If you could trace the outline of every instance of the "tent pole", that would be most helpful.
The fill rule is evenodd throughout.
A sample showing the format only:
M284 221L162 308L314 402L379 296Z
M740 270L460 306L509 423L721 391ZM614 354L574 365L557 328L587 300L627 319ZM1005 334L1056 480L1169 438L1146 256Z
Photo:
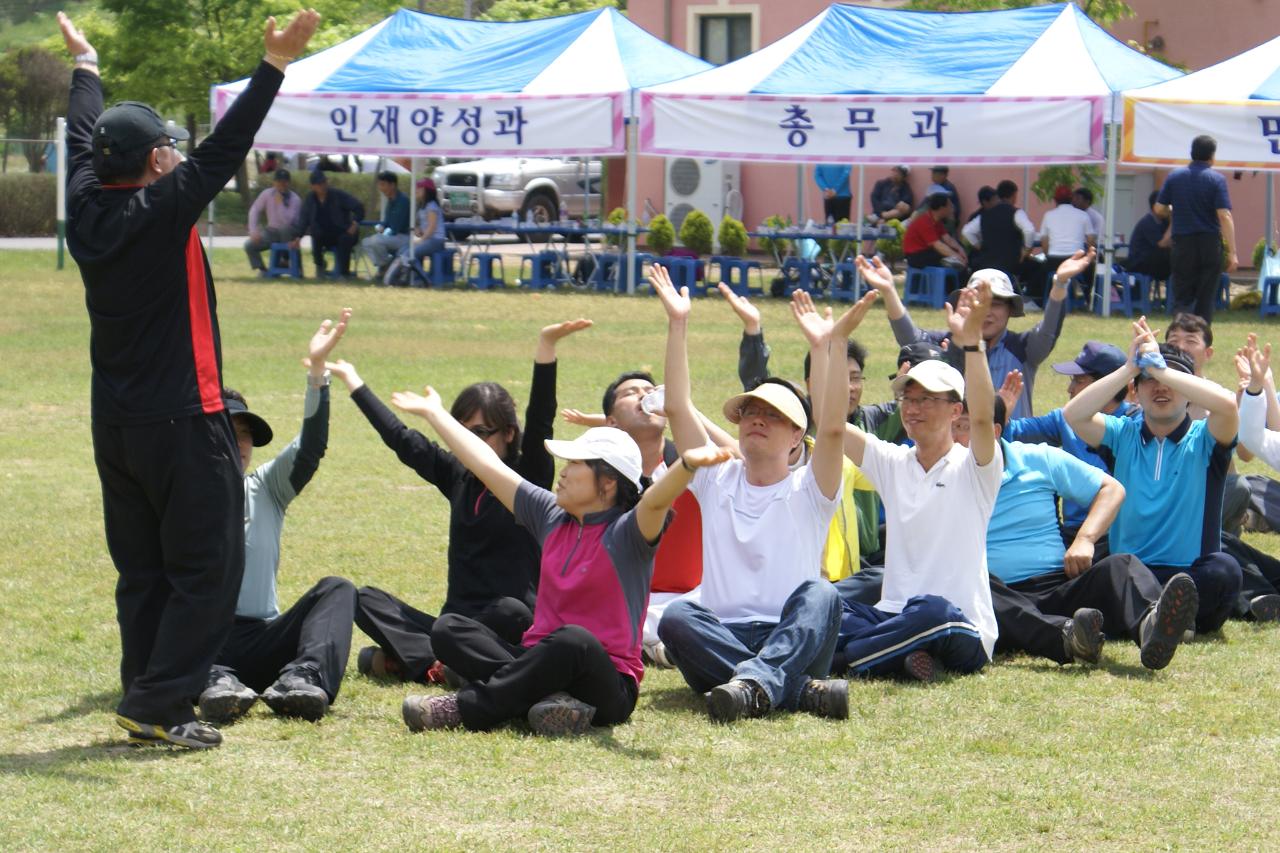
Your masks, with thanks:
M1274 188L1273 183L1274 173L1267 171L1265 183L1266 198L1265 203L1265 246L1268 253L1275 248L1274 233Z
M635 93L633 89L630 95L630 107L625 127L626 136L627 188L625 230L626 228L626 252L622 262L625 288L628 295L634 295L637 284L634 279L634 259L636 255L636 215L638 188L637 123L636 125Z
M409 193L410 209L409 244L408 249L410 259L414 258L415 236L415 228L417 216L417 208L416 193L418 176L419 158L415 156L410 158L411 166L410 195ZM412 280L413 272L410 267L410 280Z
M65 188L66 182L66 121L64 117L57 117L56 122L56 182L57 257L56 266L58 270L64 269L64 258L66 223ZM1268 205L1270 197L1270 179L1268 175ZM1268 225L1268 234L1270 229Z
M804 222L804 177L805 168L803 164L797 164L796 171L796 217L795 222L798 227Z
M855 257L862 252L862 233L865 213L863 207L864 199L865 167L862 163L858 165L858 182L856 216L856 236L857 240L854 251ZM855 264L855 295L861 288L862 281L860 270Z
M1107 134L1108 146L1105 185L1105 199L1103 249L1099 258L1103 265L1102 317L1110 317L1112 274L1112 265L1114 246L1115 195L1119 123L1113 120L1107 126ZM1114 119L1115 95L1112 99L1112 118ZM1095 273L1094 296L1097 298Z

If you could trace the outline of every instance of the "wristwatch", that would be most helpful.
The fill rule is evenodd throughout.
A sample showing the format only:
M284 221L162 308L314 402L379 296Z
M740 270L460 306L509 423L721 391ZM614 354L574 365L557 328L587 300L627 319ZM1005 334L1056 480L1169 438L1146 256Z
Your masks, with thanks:
M317 389L324 388L330 386L330 371L325 370L322 376L317 378L308 373L308 386Z
M985 353L987 348L985 339L980 339L976 345L965 345L961 347L964 352L972 352Z
M73 57L73 62L77 64L87 64L98 65L98 55L95 49L81 54L79 54Z

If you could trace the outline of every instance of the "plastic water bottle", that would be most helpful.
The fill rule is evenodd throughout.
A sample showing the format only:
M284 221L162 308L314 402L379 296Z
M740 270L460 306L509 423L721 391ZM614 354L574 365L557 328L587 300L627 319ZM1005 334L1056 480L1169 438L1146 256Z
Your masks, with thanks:
M565 223L569 221L567 206L562 198L559 204L558 214L560 223Z
M644 396L641 401L641 408L646 414L653 415L663 415L665 407L665 390L664 386L659 386Z

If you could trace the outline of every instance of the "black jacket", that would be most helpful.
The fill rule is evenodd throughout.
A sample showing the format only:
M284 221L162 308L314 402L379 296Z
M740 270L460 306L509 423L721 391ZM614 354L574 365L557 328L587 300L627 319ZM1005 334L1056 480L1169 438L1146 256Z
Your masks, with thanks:
M348 192L329 186L324 202L320 202L314 191L309 194L304 202L300 218L301 233L317 237L335 237L348 229L352 223L360 223L364 218L365 212L362 203Z
M137 424L222 411L222 362L215 293L209 264L195 228L199 215L242 165L283 77L279 70L262 62L248 86L211 133L175 171L144 187L102 186L92 168L92 129L104 106L99 76L80 69L73 72L68 112L67 241L70 252L80 267L91 325L92 415L95 421L111 425Z

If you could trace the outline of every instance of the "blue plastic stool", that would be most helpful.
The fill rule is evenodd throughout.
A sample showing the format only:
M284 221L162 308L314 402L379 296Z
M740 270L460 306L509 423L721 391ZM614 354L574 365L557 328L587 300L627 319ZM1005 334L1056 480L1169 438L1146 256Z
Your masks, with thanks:
M431 267L428 280L432 286L439 287L457 282L454 267L454 259L458 252L453 248L445 248L431 253Z
M620 258L617 253L590 253L596 264L587 281L588 288L599 292L608 291L617 292L618 282L616 273Z
M924 304L940 310L946 302L948 278L955 279L956 288L960 287L958 269L934 266L921 268L908 267L903 300L904 305L917 304Z
M718 268L718 282L724 282L737 296L764 295L764 283L761 263L756 261L727 256L711 256L710 265ZM753 288L750 283L750 273L753 269L756 273L757 285Z
M1128 317L1134 317L1134 303L1132 293L1132 283L1131 274L1118 268L1113 267L1112 276L1112 315L1118 310ZM1100 316L1103 312L1104 299L1109 297L1103 295L1104 285L1104 275L1096 272L1091 310ZM1114 293L1118 287L1119 299L1114 298Z
M467 281L471 286L483 290L505 287L505 267L502 255L495 253L475 253L469 257L467 267ZM495 262L499 270L495 277L493 270ZM476 274L472 274L472 266L476 267Z
M1269 277L1263 280L1262 293L1262 299L1260 305L1260 314L1264 317L1280 313L1280 277Z
M794 270L796 275L796 284L787 286L786 292L788 296L797 289L801 289L812 294L814 290L814 281L818 277L820 266L816 260L793 257L785 258L780 269L783 277L789 281L789 271Z
M647 284L644 268L645 263L653 263L658 259L650 253L638 252L631 256L631 269L634 292L639 295L643 292L653 293L652 287ZM624 261L620 259L614 269L617 280L617 292L621 294L626 292L624 276L626 270Z
M545 250L534 253L522 255L519 271L520 285L536 290L544 289L557 284L560 278L561 259L559 253L551 250ZM525 267L529 266L529 273L526 278Z
M269 263L265 276L273 278L283 276L302 278L300 249L291 247L288 243L271 243L269 250Z
M864 295L870 286L865 281L859 282L855 263L851 261L841 261L834 266L833 273L833 279L829 298L850 301L856 301Z
M699 259L671 256L665 256L660 259L660 263L667 268L676 289L687 287L692 295L704 296L706 288L704 284L699 281L699 275L702 271L703 262Z

